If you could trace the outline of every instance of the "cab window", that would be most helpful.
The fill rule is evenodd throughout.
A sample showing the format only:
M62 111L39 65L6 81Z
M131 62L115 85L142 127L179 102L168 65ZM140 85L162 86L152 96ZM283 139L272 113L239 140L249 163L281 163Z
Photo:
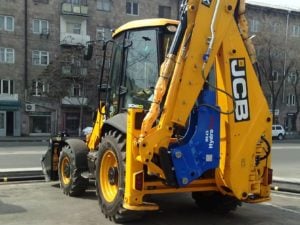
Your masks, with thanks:
M131 41L131 46L127 48L126 57L125 84L127 88L127 93L125 97L125 107L128 107L128 104L133 104L144 105L144 108L148 108L150 106L151 100L158 75L159 69L158 63L157 40L157 30L153 29L147 30L138 30L129 32L128 37L129 41Z

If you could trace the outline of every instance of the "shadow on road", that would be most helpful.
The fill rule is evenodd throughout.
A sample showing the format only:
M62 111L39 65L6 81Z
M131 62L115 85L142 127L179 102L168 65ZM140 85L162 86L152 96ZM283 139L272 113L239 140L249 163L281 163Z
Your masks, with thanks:
M0 215L8 214L23 213L27 212L27 210L26 209L22 207L17 205L3 203L0 199Z

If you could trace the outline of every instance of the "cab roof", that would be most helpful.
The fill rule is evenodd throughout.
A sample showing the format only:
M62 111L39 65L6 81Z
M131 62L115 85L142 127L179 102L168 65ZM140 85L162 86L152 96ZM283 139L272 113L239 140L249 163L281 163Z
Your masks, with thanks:
M121 33L128 30L141 28L148 27L155 27L169 25L178 25L179 22L175 20L160 18L156 18L152 19L149 19L135 20L127 23L121 26L114 31L113 32L112 37L114 37L120 33Z

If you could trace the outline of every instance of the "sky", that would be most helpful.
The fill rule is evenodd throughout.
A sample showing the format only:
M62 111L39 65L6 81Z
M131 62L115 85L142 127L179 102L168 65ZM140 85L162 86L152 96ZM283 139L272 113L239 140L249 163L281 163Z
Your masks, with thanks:
M277 8L281 7L287 9L295 9L300 10L300 0L246 0L246 3L265 3L269 5L275 6Z

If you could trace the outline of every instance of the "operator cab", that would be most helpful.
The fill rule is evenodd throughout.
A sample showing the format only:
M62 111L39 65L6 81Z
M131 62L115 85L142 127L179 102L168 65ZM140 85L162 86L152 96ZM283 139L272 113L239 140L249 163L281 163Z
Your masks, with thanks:
M113 50L110 64L111 66L107 84L100 84L100 87L108 87L103 93L106 95L105 101L109 106L109 116L116 114L132 105L142 105L144 109L149 109L153 95L155 86L159 73L160 66L164 60L170 46L176 30L178 22L173 20L163 19L150 19L146 20L129 22L117 29L113 34ZM99 99L103 99L102 95ZM103 78L99 80L104 80Z

